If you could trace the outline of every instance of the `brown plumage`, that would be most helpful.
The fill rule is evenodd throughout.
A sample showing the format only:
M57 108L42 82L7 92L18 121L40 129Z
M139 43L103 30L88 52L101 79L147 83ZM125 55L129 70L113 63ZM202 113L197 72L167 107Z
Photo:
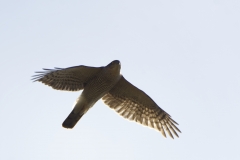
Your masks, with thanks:
M68 128L73 128L82 116L101 98L103 99L104 103L117 112L122 116L127 119L132 120L149 127L154 128L161 132L165 138L166 136L166 131L170 137L174 138L173 134L178 137L177 132L182 132L176 127L177 123L171 118L171 116L159 107L147 94L131 84L120 74L120 62L116 60L104 67L96 67L80 66L72 67L64 69L56 68L54 70L48 69L44 69L45 71L35 73L40 73L33 78L34 81L39 81L45 84L50 86L55 89L61 90L76 91L83 89L82 93L78 99L77 102L72 111L63 123L63 127Z

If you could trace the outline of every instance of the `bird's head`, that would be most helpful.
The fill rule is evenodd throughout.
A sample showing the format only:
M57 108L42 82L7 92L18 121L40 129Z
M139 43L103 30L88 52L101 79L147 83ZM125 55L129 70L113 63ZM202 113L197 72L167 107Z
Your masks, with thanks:
M106 68L108 68L111 72L119 74L120 73L121 65L120 61L119 60L115 60L113 61L106 66Z

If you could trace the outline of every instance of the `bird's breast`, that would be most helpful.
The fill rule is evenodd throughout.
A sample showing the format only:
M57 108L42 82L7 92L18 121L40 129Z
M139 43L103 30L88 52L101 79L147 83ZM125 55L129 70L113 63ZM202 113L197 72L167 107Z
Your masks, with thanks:
M98 75L92 79L87 83L86 84L82 93L82 94L86 100L92 103L94 103L104 96L110 90L111 90L121 77L121 75L120 74L115 76L113 75L105 74L103 73Z

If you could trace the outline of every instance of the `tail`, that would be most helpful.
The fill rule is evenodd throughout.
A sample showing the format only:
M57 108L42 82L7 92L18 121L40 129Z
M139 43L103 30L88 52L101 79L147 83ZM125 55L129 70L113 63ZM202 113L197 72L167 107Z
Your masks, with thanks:
M85 113L79 112L81 113L77 112L79 113L74 113L74 108L71 113L69 115L65 120L62 125L64 128L71 128L69 129L73 128L80 119L84 114Z
M80 119L91 107L94 103L89 103L84 97L83 92L78 99L77 98L76 104L75 104L73 109L66 119L65 120L62 125L65 128L70 128L70 129L74 127Z

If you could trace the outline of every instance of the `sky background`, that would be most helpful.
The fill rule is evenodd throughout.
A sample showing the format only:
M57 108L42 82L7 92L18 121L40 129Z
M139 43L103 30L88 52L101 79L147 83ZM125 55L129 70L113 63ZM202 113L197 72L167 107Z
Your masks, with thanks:
M0 124L1 128L0 139L0 159L59 160L71 159L94 160L120 160L124 159L149 160L159 159L170 160L227 160L240 160L240 129L239 125L240 99L240 1L234 0L225 1L215 0L189 1L129 0L100 0L53 1L0 0L0 80ZM120 60L122 67L121 72L127 80L148 94L157 104L171 115L173 119L179 123L179 128L182 132L179 138L172 139L163 137L160 132L124 119L99 100L78 123L73 130L65 130L61 125L70 112L75 101L81 92L75 92L57 91L38 82L34 83L30 80L35 71L40 71L44 68L67 67L79 65L96 66L104 66L116 59Z

